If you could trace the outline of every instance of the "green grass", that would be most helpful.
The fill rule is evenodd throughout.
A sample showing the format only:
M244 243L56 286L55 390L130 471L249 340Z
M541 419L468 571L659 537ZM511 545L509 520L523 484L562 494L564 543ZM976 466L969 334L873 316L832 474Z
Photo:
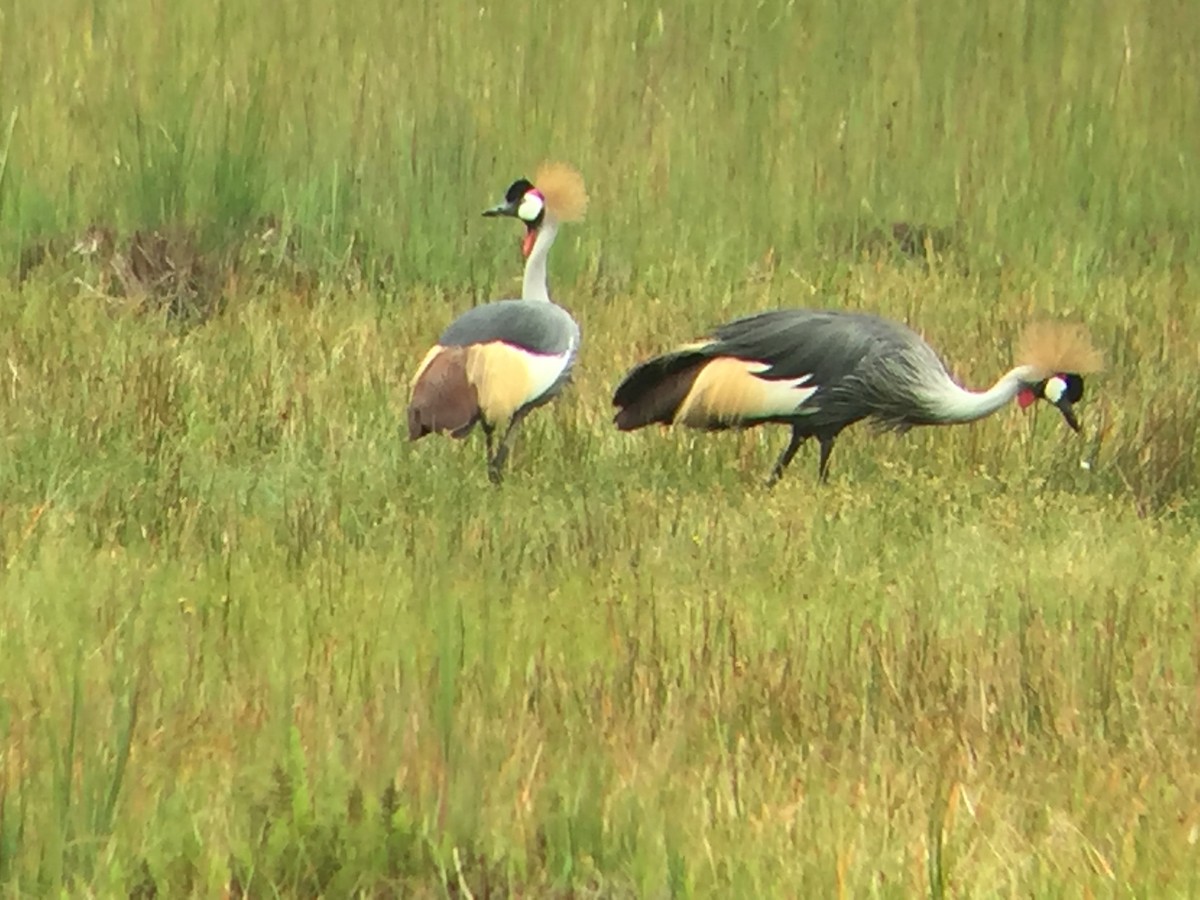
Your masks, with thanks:
M814 896L1181 896L1198 892L1200 482L1200 317L1195 300L1200 21L1187 3L713 3L707 6L433 5L50 0L0 9L0 304L0 892L5 896ZM737 314L786 304L873 310L920 327L966 383L983 387L1008 366L1020 326L1041 315L1086 321L1107 355L1108 371L1088 381L1080 439L1048 407L895 438L852 429L839 440L829 486L815 485L815 451L807 447L773 493L759 486L785 434L617 433L610 424L610 388L632 362ZM594 195L589 221L564 231L551 263L552 290L579 318L586 338L574 389L526 423L501 488L488 484L480 441L403 440L407 377L454 313L519 288L518 229L478 215L544 155L575 161ZM91 223L113 228L122 253L134 231L169 233L201 261L202 277L152 286L65 251ZM880 244L876 232L900 221L945 231L945 252L915 261ZM187 318L172 304L185 292L224 301L217 314ZM269 215L287 240L253 244Z

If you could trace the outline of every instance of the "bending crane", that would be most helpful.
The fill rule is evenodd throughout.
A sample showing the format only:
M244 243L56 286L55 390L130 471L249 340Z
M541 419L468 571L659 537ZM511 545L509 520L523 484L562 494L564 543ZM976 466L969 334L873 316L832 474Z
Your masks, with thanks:
M1083 397L1083 375L1100 370L1101 359L1082 327L1045 323L1029 328L1023 336L1018 364L984 392L967 391L953 380L938 355L919 335L901 324L872 315L835 311L779 310L744 317L717 328L710 337L641 363L628 373L614 393L615 425L626 432L654 423L712 430L777 423L791 426L791 438L773 467L768 484L777 482L803 442L813 436L820 442L819 480L827 480L829 459L836 436L845 428L866 418L883 428L903 432L913 426L964 423L988 416L1015 398L1023 408L1041 398L1058 408L1070 428L1080 431L1072 406Z

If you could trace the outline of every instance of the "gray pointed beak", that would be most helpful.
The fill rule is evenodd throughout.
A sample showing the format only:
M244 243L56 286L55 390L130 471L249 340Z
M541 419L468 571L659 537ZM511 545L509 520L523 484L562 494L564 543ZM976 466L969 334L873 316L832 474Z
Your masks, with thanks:
M517 203L503 202L484 211L482 215L486 217L505 216L517 216Z
M1075 432L1080 433L1081 429L1080 425L1074 413L1071 403L1064 398L1054 405L1059 409L1066 422Z

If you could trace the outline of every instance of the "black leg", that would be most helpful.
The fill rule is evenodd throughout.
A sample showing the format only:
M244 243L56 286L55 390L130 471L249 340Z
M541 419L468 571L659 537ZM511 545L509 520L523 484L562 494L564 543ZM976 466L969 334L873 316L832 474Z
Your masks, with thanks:
M493 447L494 427L484 421L481 425L485 436L486 446L486 460L490 468L493 453Z
M519 411L513 415L505 432L494 454L490 456L488 469L489 479L495 484L500 484L502 480L502 469L510 449L510 444L518 426L528 411Z
M831 453L834 442L834 437L819 437L820 452L819 459L819 482L826 483L828 479L829 458Z
M771 487L781 479L785 469L793 459L799 448L806 438L797 427L793 427L790 441L779 457L766 483L766 487Z

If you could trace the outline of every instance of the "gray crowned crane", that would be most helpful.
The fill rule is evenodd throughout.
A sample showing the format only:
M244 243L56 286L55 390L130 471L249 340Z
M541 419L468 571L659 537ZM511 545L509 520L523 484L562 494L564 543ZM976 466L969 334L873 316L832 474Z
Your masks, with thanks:
M589 199L581 175L564 163L545 163L535 173L535 183L520 178L509 187L502 203L485 211L483 216L512 216L526 224L521 248L525 261L522 298L496 301L470 309L452 322L424 358L413 377L408 419L410 441L430 433L445 432L458 439L465 438L477 422L485 433L488 475L497 484L517 426L531 411L555 398L568 380L580 345L580 328L568 312L551 301L547 283L547 257L561 224L583 220ZM505 427L497 446L494 441L495 431Z
M874 315L834 311L776 310L743 317L715 329L708 338L641 363L627 374L614 393L615 425L624 432L655 423L684 426L712 431L771 423L791 425L791 439L775 463L766 485L777 482L803 442L811 436L819 441L818 480L827 481L830 454L837 435L848 426L868 418L882 429L903 432L914 426L966 423L988 416L1015 398L1023 409L1040 398L1057 407L1072 430L1081 430L1072 407L1083 395L1082 375L1100 370L1101 359L1082 326L1044 322L1029 327L1022 336L1017 365L984 392L974 392L957 385L934 350L914 330Z

